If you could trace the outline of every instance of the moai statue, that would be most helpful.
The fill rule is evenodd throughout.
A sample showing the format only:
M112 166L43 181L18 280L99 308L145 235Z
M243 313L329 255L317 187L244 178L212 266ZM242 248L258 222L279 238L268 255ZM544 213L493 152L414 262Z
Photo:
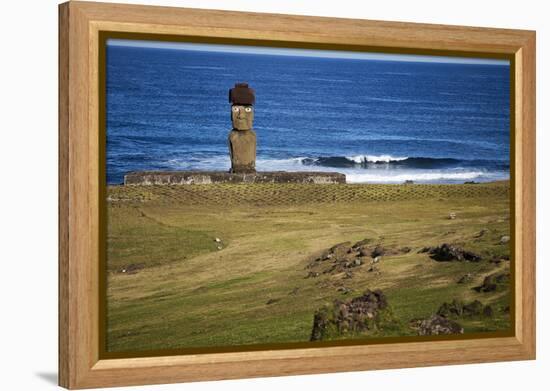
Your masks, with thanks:
M256 147L256 135L252 128L254 116L255 91L249 87L247 83L236 83L234 88L229 90L229 101L232 105L231 110L231 118L233 128L230 133L228 139L231 162L231 173L255 173Z

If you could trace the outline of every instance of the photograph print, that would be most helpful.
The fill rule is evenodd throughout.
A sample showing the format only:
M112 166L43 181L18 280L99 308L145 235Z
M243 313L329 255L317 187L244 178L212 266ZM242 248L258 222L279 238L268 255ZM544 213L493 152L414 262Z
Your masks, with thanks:
M514 222L511 210L511 63L504 59L346 51L110 38L105 40L105 252L103 261L105 349L107 354L147 355L156 352L188 352L319 346L511 335L514 326L511 236Z

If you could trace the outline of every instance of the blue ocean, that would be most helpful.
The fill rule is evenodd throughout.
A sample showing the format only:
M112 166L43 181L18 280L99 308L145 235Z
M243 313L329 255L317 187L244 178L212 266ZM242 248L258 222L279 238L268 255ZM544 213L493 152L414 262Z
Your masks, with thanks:
M408 179L418 183L461 183L469 181L481 182L508 179L510 168L510 69L508 65L370 60L168 49L107 45L107 183L120 184L126 172L141 170L230 170L227 139L231 126L228 90L237 82L248 82L256 91L254 128L257 134L257 171L335 171L345 173L349 183L402 183Z

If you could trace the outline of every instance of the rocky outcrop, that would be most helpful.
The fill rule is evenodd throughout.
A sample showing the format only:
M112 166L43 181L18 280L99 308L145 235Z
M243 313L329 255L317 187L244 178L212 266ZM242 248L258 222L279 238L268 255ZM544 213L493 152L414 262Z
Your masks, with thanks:
M429 335L441 335L464 334L464 329L456 322L439 315L434 315L426 319L416 321L413 327L417 329L417 333L422 336Z
M503 290L508 289L510 280L510 273L506 272L501 273L497 273L489 275L484 278L483 282L480 286L473 288L479 292L490 292L499 291Z
M475 300L469 303L464 303L458 300L454 300L450 303L443 303L437 311L437 315L442 316L446 318L470 317L485 316L492 316L493 312L492 307L488 305L483 305L479 300Z
M484 305L479 300L475 300L469 303L465 303L454 299L451 303L444 302L439 308L437 313L426 319L414 320L411 323L411 327L417 330L418 335L460 334L464 333L462 326L456 320L458 319L482 317L492 317L494 314L493 308L489 305Z
M310 340L313 341L336 339L350 335L360 333L368 334L394 324L395 320L385 295L379 290L372 291L368 290L361 296L345 301L335 300L332 306L325 306L316 311L314 315L313 324Z
M370 265L367 271L374 271L379 272L378 268L373 266L381 261L382 257L386 256L404 254L410 251L409 247L396 248L388 247L384 247L379 244L373 245L371 239L364 239L352 245L350 241L337 244L326 250L318 256L313 257L306 267L309 271L307 277L316 277L325 274L336 274L344 272L348 278L352 278L351 269L365 265Z
M428 253L432 259L441 262L461 261L478 262L482 259L481 256L470 251L467 251L459 247L450 245L446 243L439 246L429 248L425 248L420 252L428 252Z

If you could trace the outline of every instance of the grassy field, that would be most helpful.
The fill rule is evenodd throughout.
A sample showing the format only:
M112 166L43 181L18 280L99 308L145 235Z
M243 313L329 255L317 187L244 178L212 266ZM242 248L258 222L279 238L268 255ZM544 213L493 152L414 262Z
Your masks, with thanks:
M468 302L476 299L493 307L494 316L457 319L466 332L505 330L511 327L507 310L510 296L508 287L491 292L479 292L473 289L488 275L509 270L509 261L491 262L509 257L509 245L500 243L501 236L509 234L509 182L456 185L340 185L259 184L164 186L109 186L108 191L108 238L107 347L114 352L159 349L309 341L314 311L337 298L345 299L357 296L367 289L382 289L400 325L377 335L416 335L409 323L414 319L429 317L444 303L456 299ZM323 251L340 242L353 242L368 239L387 248L411 248L409 252L382 256L373 273L367 264L354 268L352 278L347 278L341 273L327 273L308 279L307 265ZM418 250L428 246L436 246L444 243L461 246L482 256L481 262L438 262ZM458 279L471 272L471 281L458 284Z

